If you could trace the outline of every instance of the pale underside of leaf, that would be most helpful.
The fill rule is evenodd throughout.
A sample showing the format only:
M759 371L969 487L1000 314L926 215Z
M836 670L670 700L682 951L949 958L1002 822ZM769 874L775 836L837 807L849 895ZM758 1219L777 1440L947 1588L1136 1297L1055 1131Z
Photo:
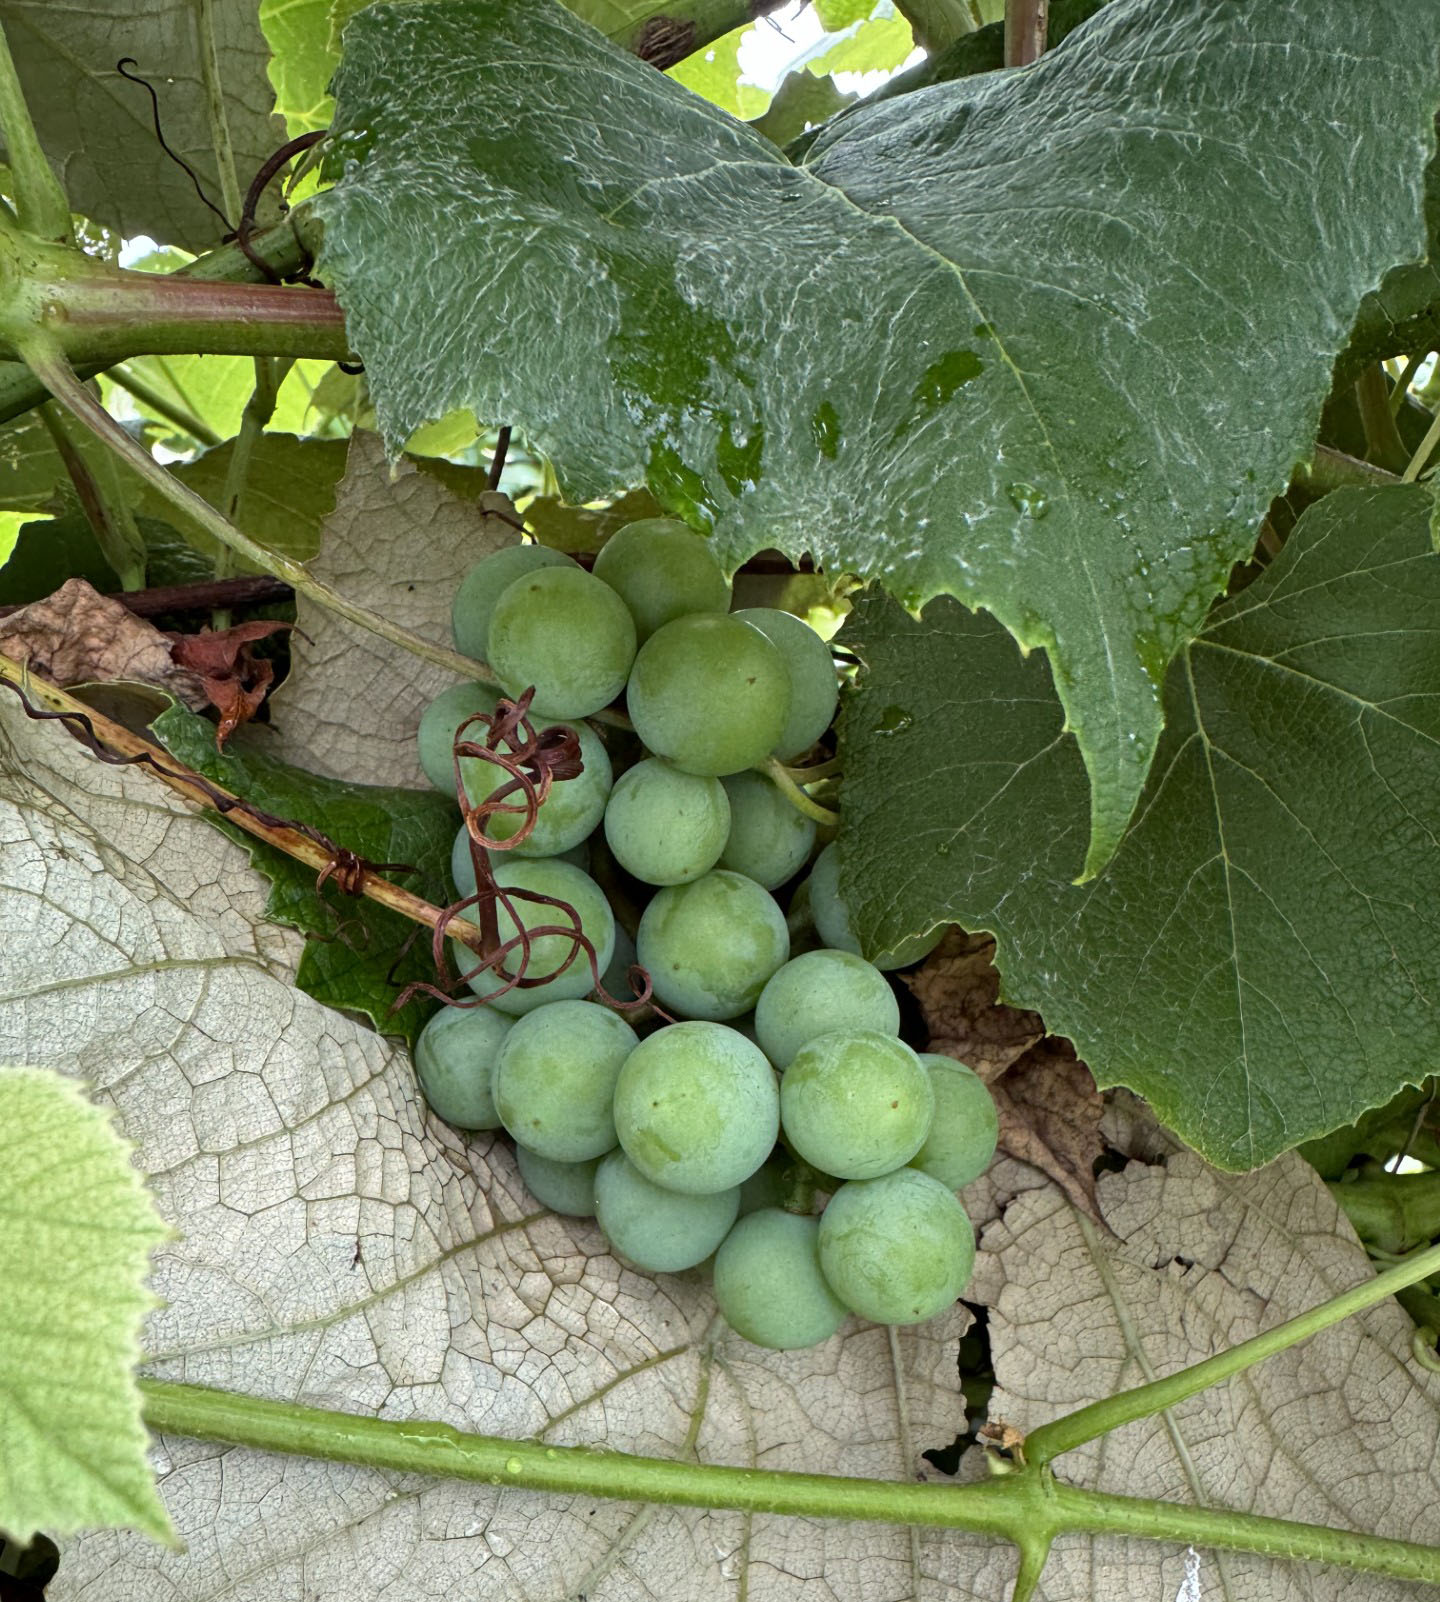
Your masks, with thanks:
M1026 72L953 81L849 116L794 169L762 139L606 43L556 5L498 2L372 8L352 23L337 91L338 185L325 200L324 267L339 291L392 450L418 424L460 405L525 428L575 500L640 482L713 534L728 563L768 546L877 579L913 609L942 592L990 609L1024 645L1044 647L1091 778L1090 872L1110 855L1138 796L1161 726L1158 683L1306 448L1359 299L1391 264L1421 252L1421 172L1432 147L1440 16L1398 2L1353 9L1304 0L1255 8L1189 0L1116 0Z
M0 1051L87 1076L118 1112L179 1240L158 1256L154 1285L164 1302L146 1331L153 1373L392 1417L431 1418L486 1431L740 1463L908 1478L929 1469L917 1456L963 1428L955 1358L964 1310L898 1336L854 1323L810 1353L764 1354L718 1327L708 1289L696 1276L650 1278L619 1266L592 1227L540 1213L524 1194L501 1141L462 1138L426 1117L404 1053L292 989L294 940L258 922L265 890L234 844L176 807L139 772L98 766L53 727L31 724L1 708L0 813L8 874L0 896ZM911 1537L900 1531L658 1509L635 1520L634 1509L414 1480L168 1439L157 1456L163 1495L188 1553L162 1557L133 1538L89 1535L66 1550L55 1602L110 1593L258 1602L295 1589L354 1602L473 1591L539 1601L572 1596L681 1602L734 1598L869 1602L879 1595L962 1602L957 1565L974 1551L927 1538L914 1571Z
M1070 1409L1206 1358L1371 1277L1374 1269L1316 1173L1294 1155L1244 1177L1220 1175L1185 1152L1156 1167L1137 1162L1099 1180L1100 1206L1115 1238L1105 1238L1048 1189L1023 1193L984 1234L973 1291L987 1306L997 1384L990 1415L1024 1432ZM1096 1489L1214 1505L1424 1541L1435 1538L1433 1511L1440 1488L1440 1378L1419 1368L1410 1353L1412 1325L1390 1301L1343 1323L1156 1418L1133 1424L1057 1460L1059 1476ZM1036 1596L1046 1602L1131 1598L1169 1602L1183 1591L1185 1553L1138 1544L1070 1538L1058 1543ZM1372 1576L1235 1554L1201 1553L1199 1596L1237 1602L1409 1602L1418 1589ZM996 1597L1006 1565L998 1559L986 1567L975 1594Z
M378 435L354 434L333 511L323 524L321 550L311 570L348 597L438 644L451 645L450 614L454 592L470 567L486 555L521 538L518 529L448 491L439 479L403 461L391 476ZM456 679L300 597L291 676L273 701L268 737L259 734L260 748L313 771L363 783L423 785L415 738L421 716L429 702Z

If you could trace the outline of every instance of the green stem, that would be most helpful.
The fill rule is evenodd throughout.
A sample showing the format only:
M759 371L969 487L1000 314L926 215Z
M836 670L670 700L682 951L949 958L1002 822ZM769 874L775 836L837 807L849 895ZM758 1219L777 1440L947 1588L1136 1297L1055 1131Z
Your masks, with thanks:
M1021 1548L1034 1571L1057 1534L1072 1532L1137 1537L1324 1562L1405 1579L1440 1582L1440 1549L1260 1516L1089 1492L1056 1482L1048 1470L1029 1469L966 1485L882 1480L730 1467L470 1434L435 1422L384 1420L167 1382L140 1380L144 1421L155 1431L397 1472L447 1476L471 1482L553 1493L801 1517L851 1520L962 1530L1006 1540Z
M185 406L167 396L122 364L108 370L107 375L110 382L131 395L139 402L208 449L221 443L220 435Z
M1438 413L1419 446L1405 467L1401 477L1402 482L1414 482L1425 467L1440 440L1440 413Z
M54 403L40 407L41 420L66 470L86 518L106 561L115 573L122 591L136 591L145 585L146 550L128 502L110 473L104 485L74 444Z
M1047 39L1049 0L1005 0L1004 29L1004 61L1007 68L1021 67L1030 64L1044 52Z
M273 416L279 389L293 362L280 358L258 357L254 361L255 385L243 411L240 427L231 452L220 501L221 514L232 523L238 521L238 511L255 446ZM230 547L222 547L216 562L215 575L217 579L231 577L233 569L233 553ZM214 629L220 630L229 626L229 612L218 608L212 622Z
M0 127L3 131L14 193L16 220L23 231L37 239L69 244L73 238L73 226L67 197L46 158L34 127L4 31L0 26Z
M302 203L282 223L251 237L251 249L280 278L297 272L318 246L319 226ZM235 245L225 245L196 259L172 275L175 279L193 279L201 282L238 284L268 282L264 273ZM49 393L23 363L0 361L0 424L41 404ZM75 365L82 378L89 379L109 365L108 361L76 361Z
M1025 1461L1032 1466L1044 1466L1058 1456L1128 1423L1157 1414L1350 1316L1394 1295L1397 1291L1440 1271L1440 1247L1432 1247L1393 1269L1259 1335L1177 1373L1083 1407L1032 1432L1024 1442Z
M1397 417L1405 401L1412 383L1419 368L1430 353L1428 348L1423 348L1412 353L1407 359L1391 391L1389 399L1389 407L1392 417Z
M1356 382L1355 388L1366 444L1366 454L1369 459L1390 470L1399 472L1406 464L1407 452L1399 434L1395 416L1392 411L1390 389L1383 367L1378 363L1371 363Z
M774 757L769 757L762 763L756 765L757 770L766 773L796 809L819 824L829 827L839 825L839 815L820 805L810 798L798 785L787 768Z
M200 70L206 97L208 119L226 219L232 229L239 227L243 205L242 193L238 180L221 79L214 27L214 0L199 0L197 11Z
M180 526L210 535L260 569L292 585L297 592L363 628L460 677L494 685L494 675L485 664L425 640L376 613L355 604L310 574L305 566L251 540L205 501L168 472L113 419L77 378L59 351L39 337L26 346L26 361L58 401L124 461L172 508Z

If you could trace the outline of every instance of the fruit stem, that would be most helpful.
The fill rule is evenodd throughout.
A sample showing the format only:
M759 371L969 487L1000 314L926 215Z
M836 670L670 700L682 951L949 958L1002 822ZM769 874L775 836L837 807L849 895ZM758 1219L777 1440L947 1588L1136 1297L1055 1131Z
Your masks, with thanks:
M1024 1460L1032 1467L1044 1467L1054 1458L1128 1423L1159 1413L1354 1314L1380 1302L1440 1270L1440 1246L1432 1247L1407 1259L1404 1263L1224 1352L1164 1378L1131 1389L1079 1409L1032 1432L1024 1442Z
M837 827L840 821L839 815L820 805L805 793L791 776L791 771L771 755L756 766L756 770L766 773L795 808L824 827Z

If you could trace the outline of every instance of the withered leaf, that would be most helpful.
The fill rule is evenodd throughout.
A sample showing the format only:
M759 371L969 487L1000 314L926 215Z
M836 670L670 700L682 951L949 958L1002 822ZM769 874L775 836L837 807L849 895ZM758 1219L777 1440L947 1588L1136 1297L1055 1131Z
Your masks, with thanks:
M222 747L235 728L255 716L275 676L272 662L255 656L251 648L254 642L294 626L277 620L256 620L221 630L206 630L194 635L170 634L173 661L197 674L210 701L221 714L216 737L217 750Z
M16 661L27 662L35 672L62 687L91 682L137 681L157 686L197 711L210 703L198 675L173 658L170 640L150 623L130 612L118 601L102 596L84 579L72 578L53 594L24 607L0 621L0 652Z

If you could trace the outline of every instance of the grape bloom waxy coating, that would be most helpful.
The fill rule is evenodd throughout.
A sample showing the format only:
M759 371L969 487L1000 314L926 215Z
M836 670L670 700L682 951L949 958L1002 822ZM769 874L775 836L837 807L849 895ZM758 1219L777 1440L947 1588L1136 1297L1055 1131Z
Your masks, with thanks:
M627 606L613 590L575 564L540 568L517 579L500 594L492 609L487 638L487 659L507 694L513 697L533 686L532 710L536 718L575 720L601 710L624 690L636 649L635 626Z
M906 1164L922 1146L934 1115L935 1097L927 1070L909 1046L876 1030L823 1034L802 1047L783 1074L780 1111L786 1140L792 1150L823 1172L844 1179L871 1179Z
M953 1303L965 1288L973 1270L975 1247L973 1228L961 1203L940 1181L911 1167L902 1167L880 1177L846 1183L833 1195L819 1222L819 1255L825 1279L838 1298L860 1316L883 1324L913 1324L931 1318Z
M838 1031L867 1030L898 1037L900 1026L900 1008L890 985L879 970L851 952L825 949L805 953L790 960L769 979L756 1006L755 1025L758 1042L776 1068L786 1069L802 1047L822 1035Z
M774 899L753 880L726 870L713 870L692 882L659 890L642 915L637 934L638 961L650 972L656 995L664 1006L692 1019L723 1021L738 1017L753 1008L765 984L789 956L789 935L784 916Z
M617 1252L637 1266L653 1272L674 1272L700 1264L719 1246L737 1218L740 1196L739 1186L719 1192L696 1195L669 1191L649 1181L618 1148L599 1161L595 1182L596 1219Z
M625 1061L615 1085L614 1122L620 1143L637 1169L655 1183L685 1194L709 1194L738 1185L759 1169L774 1147L779 1129L779 1099L773 1070L761 1050L742 1035L717 1023L693 1021L671 1025L647 1037Z
M713 1277L717 1305L731 1327L748 1340L765 1348L785 1350L807 1347L829 1338L839 1327L849 1311L823 1277L818 1250L819 1220L766 1206L738 1220L716 1254Z

